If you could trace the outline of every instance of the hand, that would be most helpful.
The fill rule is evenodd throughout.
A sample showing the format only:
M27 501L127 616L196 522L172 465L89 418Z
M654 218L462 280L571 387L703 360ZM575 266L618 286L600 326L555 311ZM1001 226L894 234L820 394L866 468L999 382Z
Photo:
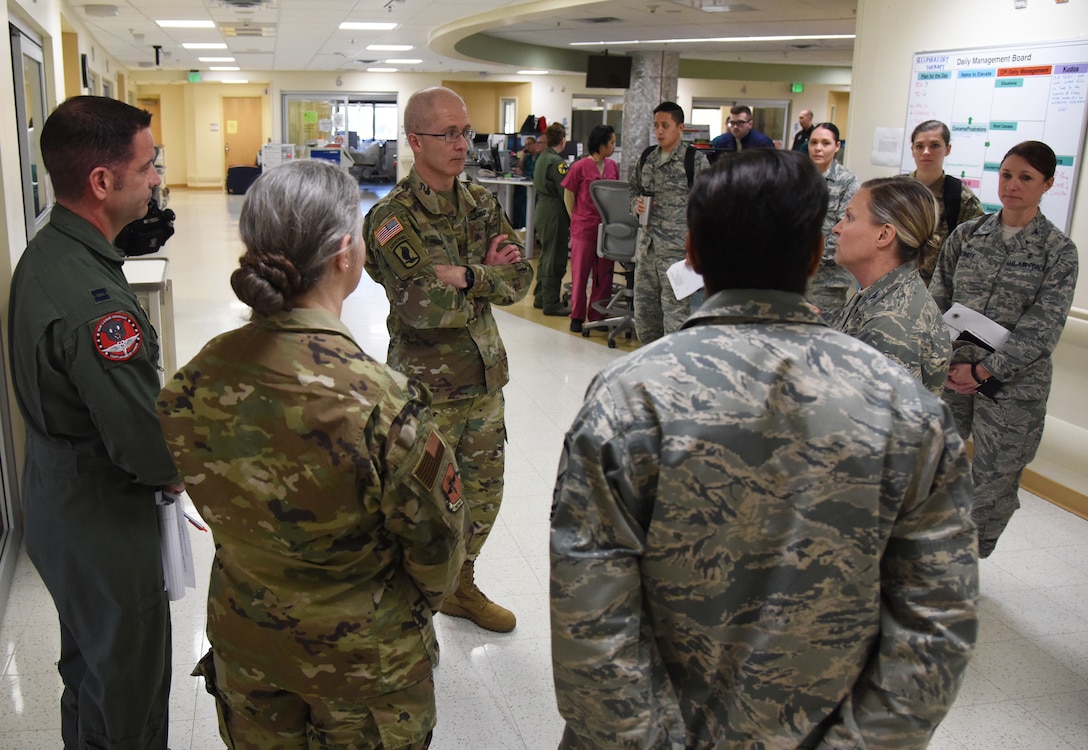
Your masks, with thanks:
M645 214L646 208L643 196L638 196L636 202L636 214L640 215Z
M463 289L467 288L466 271L466 266L460 266L441 264L435 264L434 267L437 278L443 283L458 289Z
M945 386L951 390L962 395L971 395L975 393L978 384L973 376L971 372L971 365L967 363L951 364Z
M185 486L184 482L160 487L160 491L176 495L182 494L185 490Z
M502 234L497 236L491 241L489 249L485 255L484 262L485 265L494 266L512 264L522 260L521 252L517 245L511 244L506 242L508 235Z

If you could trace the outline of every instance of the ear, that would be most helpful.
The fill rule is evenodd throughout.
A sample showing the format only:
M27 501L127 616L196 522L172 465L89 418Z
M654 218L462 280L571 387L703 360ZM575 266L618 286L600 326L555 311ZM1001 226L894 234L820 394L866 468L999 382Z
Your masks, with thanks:
M352 257L349 251L354 241L353 235L344 235L342 239L339 252L335 257L336 268L343 272L350 269L352 261Z
M685 255L688 265L697 273L702 274L702 266L701 259L698 252L693 243L690 232L685 234Z
M1044 193L1050 190L1054 183L1055 178L1051 176L1051 178L1047 180L1044 184Z
M807 275L808 278L815 276L821 264L824 252L825 238L821 232L818 240L815 244Z
M418 153L421 147L421 138L417 135L413 133L409 133L407 136L407 141L410 148L412 149L413 153Z
M103 165L92 170L88 177L88 187L92 196L98 200L104 200L112 190L114 183L114 179L113 175L108 168Z
M884 223L881 227L876 239L876 244L878 248L883 249L895 242L897 238L897 231L895 227L888 223Z

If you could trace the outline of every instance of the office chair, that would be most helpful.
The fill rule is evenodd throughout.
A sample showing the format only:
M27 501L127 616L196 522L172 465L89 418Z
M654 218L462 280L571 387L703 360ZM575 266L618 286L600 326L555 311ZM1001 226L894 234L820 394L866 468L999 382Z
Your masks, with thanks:
M582 336L588 337L592 329L608 329L608 348L615 348L617 336L622 332L629 339L634 331L633 303L634 269L639 225L637 218L630 213L630 190L627 181L600 179L590 184L590 195L602 219L598 232L597 252L599 257L612 260L622 265L626 284L617 290L607 303L595 302L593 307L607 317L602 320L583 323Z

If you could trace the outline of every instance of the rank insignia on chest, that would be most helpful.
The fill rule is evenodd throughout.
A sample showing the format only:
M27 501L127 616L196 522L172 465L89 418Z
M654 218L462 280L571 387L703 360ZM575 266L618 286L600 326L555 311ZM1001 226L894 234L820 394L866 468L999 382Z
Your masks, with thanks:
M94 302L99 303L110 301L111 297L107 289L103 288L99 288L90 291Z
M403 226L396 217L393 217L377 230L375 237L380 247L384 247L389 241L403 231Z
M97 350L102 357L110 361L117 362L130 360L137 354L142 346L142 332L134 318L126 312L115 312L105 316L99 320L95 327L94 334L94 342Z

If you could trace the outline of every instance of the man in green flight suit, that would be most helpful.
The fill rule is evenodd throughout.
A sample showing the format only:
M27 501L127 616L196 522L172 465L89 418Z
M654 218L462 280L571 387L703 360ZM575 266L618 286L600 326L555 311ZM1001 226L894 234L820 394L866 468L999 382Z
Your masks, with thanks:
M566 272L570 234L570 217L565 206L562 182L568 171L568 165L560 153L566 146L566 131L561 123L552 123L546 130L547 148L538 159L535 168L534 183L537 199L535 224L540 235L542 249L538 267L538 281L535 291L535 307L542 308L546 316L568 316L571 309L562 305L560 292L563 278Z
M46 121L41 133L42 158L57 193L49 222L30 242L13 275L9 303L9 337L14 390L26 427L26 460L23 483L27 551L56 604L60 620L61 730L64 748L166 749L171 668L170 612L163 579L155 494L158 488L180 493L184 489L160 430L154 404L159 388L158 337L122 272L122 257L112 243L124 226L146 215L153 188L159 184L149 113L110 98L79 96L63 102Z
M424 383L433 395L432 409L445 439L454 450L471 519L473 534L457 591L442 602L440 612L468 619L488 630L507 633L516 626L515 614L486 598L474 581L474 563L497 517L503 494L505 432L503 387L509 380L508 359L490 306L516 303L528 292L533 276L532 265L521 257L523 248L494 196L482 185L460 182L469 143L475 135L463 99L449 88L435 87L413 93L404 109L404 132L416 160L410 172L365 217L363 234L368 250L365 267L371 278L384 286L390 304L388 365Z

